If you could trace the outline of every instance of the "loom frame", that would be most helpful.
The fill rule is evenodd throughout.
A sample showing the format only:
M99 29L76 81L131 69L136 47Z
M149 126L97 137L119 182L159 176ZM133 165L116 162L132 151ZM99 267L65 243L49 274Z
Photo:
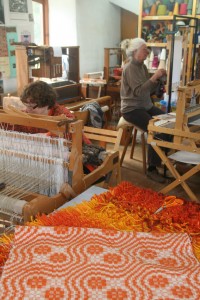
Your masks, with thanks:
M92 185L99 179L105 175L104 187L107 187L114 174L116 174L117 182L118 184L121 179L120 175L119 152L117 149L121 139L122 132L117 133L110 130L101 129L96 138L102 141L102 136L106 136L106 141L110 141L106 134L108 131L110 135L114 134L117 147L114 148L107 156L103 163L92 172L89 174L85 175L83 171L82 154L82 144L83 120L71 120L67 118L59 117L37 116L15 111L11 111L10 113L0 110L0 123L7 123L45 129L57 135L58 137L67 133L70 133L72 138L68 167L68 183L64 183L60 191L57 195L50 197L44 195L36 194L29 195L24 198L29 202L23 206L23 215L22 215L24 222L29 221L39 214L42 213L48 214L50 213L88 188Z
M190 109L190 101L195 89L195 93L200 94L200 80L195 80L190 82L185 86L180 86L178 89L178 96L176 114L175 122L173 128L166 127L168 125L158 126L157 127L156 122L159 121L159 117L155 116L149 123L148 128L148 137L147 141L154 149L160 157L162 161L167 167L173 176L174 177L174 181L166 186L159 191L164 194L168 193L177 186L181 185L185 191L192 201L199 202L196 196L191 189L186 181L200 170L200 163L198 163L192 167L189 171L182 175L178 172L169 157L171 153L181 151L185 151L189 153L193 153L200 154L200 126L193 126L190 122L190 118L194 117L198 117L200 114L200 100L198 96L197 101L196 107ZM159 140L155 137L157 133L164 133L172 136L172 140L170 141ZM165 148L169 148L169 153L166 152Z

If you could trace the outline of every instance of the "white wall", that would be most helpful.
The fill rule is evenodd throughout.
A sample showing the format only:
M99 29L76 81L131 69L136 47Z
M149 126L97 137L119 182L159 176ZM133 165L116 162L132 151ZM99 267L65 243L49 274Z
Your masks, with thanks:
M109 0L64 0L49 0L49 12L50 34L50 46L80 46L80 76L87 72L102 71L104 64L104 47L114 47L119 46L121 33L121 26L120 19L121 21L120 8L110 3Z
M30 40L32 43L34 39L33 20L29 18L30 13L32 16L32 0L28 0L27 3L28 12L26 13L14 13L10 12L9 6L9 2L8 0L4 0L3 4L4 4L5 25L7 27L16 27L16 30L18 38L17 42L21 42L24 41L23 38L24 35L29 36ZM10 77L6 75L7 76L3 76L3 83L4 93L11 93L16 91L17 89L17 85L16 76L15 78L13 74L11 76L11 71L10 76ZM15 63L15 59L16 58L12 57L11 64ZM10 49L10 50L14 50L14 46L13 45ZM0 44L1 42L1 36L0 38ZM5 60L8 59L6 56ZM9 66L9 59L8 61L7 60ZM2 73L4 74L4 70ZM1 67L0 70L2 70Z
M118 47L120 42L121 32L121 9L113 4L108 0L49 0L49 30L50 34L49 41L50 46L80 46L80 76L87 72L102 71L104 66L104 48L111 47ZM11 22L11 21L8 17L8 1L4 1L5 7L6 23L10 25L19 24L20 30L27 30L31 33L31 37L33 37L33 22L29 22L29 26L20 20ZM16 78L6 81L5 92L17 89L16 88ZM27 0L30 6L29 13L32 12L31 0Z
M122 8L127 10L133 12L133 13L138 15L139 13L139 2L141 1L137 0L110 0L110 2L121 7Z
M76 46L77 44L77 39L76 16L76 0L49 0L49 31L50 35L49 40L49 45L52 46Z
M104 62L104 48L111 47L118 47L120 42L121 32L121 9L113 5L107 0L77 0L77 31L78 43L80 46L80 71L81 75L86 72L92 72L99 71L103 70Z

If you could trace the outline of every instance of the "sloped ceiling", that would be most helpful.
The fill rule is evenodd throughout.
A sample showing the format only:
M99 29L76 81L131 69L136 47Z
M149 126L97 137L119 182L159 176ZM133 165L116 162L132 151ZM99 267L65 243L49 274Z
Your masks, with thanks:
M133 13L137 15L139 14L139 0L108 0L112 3L120 7Z

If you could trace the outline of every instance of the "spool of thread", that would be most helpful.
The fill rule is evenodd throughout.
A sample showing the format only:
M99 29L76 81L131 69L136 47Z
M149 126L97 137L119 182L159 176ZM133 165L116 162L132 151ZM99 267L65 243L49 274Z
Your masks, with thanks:
M187 4L185 3L181 3L180 5L179 14L182 15L186 15L187 13Z
M161 16L162 15L166 15L167 11L167 9L166 5L160 4L158 7L157 13L158 17L160 15Z
M151 9L149 15L152 16L156 16L157 8L156 4L153 4L151 7Z
M176 15L180 14L179 13L179 4L177 1L174 6L173 14Z
M154 58L152 64L152 69L157 69L159 64L158 56L154 56Z
M192 13L192 9L188 9L187 11L187 15L191 15ZM197 13L198 15L198 12ZM200 15L200 12L199 13Z

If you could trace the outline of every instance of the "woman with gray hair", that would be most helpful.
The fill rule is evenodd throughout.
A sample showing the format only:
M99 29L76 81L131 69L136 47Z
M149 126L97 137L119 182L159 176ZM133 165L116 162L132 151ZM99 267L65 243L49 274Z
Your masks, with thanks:
M163 114L163 111L157 107L153 105L151 95L156 89L159 83L158 80L165 76L166 76L166 70L162 69L158 69L150 78L146 65L145 66L144 62L147 57L149 53L146 42L140 38L133 38L127 54L131 58L128 63L124 66L121 83L121 112L125 120L132 123L147 132L148 123L152 116ZM165 178L158 173L157 167L160 167L161 163L161 159L149 144L148 151L148 163L147 176L153 180L161 183L165 183Z

